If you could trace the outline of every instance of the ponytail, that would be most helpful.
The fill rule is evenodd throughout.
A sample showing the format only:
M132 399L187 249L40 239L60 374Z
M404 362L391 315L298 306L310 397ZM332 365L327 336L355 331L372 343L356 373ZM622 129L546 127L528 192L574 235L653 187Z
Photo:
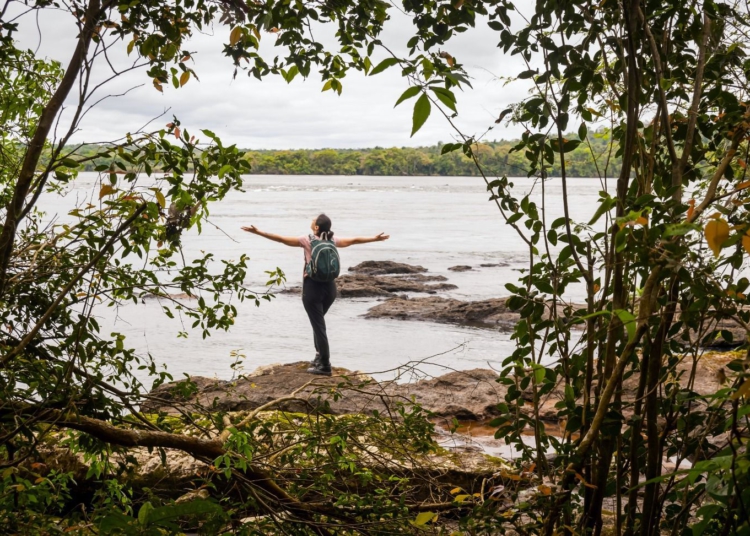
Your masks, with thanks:
M318 237L323 240L327 240L332 241L335 233L331 229L332 223L330 218L324 214L320 214L316 220L316 224L319 228L318 233Z

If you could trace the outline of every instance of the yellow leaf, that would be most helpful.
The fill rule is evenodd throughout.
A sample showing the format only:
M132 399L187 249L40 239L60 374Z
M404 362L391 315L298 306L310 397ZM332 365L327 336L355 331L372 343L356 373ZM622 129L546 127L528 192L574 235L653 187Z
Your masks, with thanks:
M158 79L154 79L153 82L154 87L159 91L163 93L163 89L161 84Z
M521 480L521 476L514 474L508 472L502 469L501 473L501 477L514 481L519 481Z
M159 204L162 208L166 208L166 200L164 195L158 190L156 190L155 193L156 198Z
M710 249L711 249L716 257L718 257L723 243L728 239L729 233L729 227L727 222L721 218L717 218L707 222L704 233Z
M134 47L136 41L133 38L132 42L131 40L127 46L127 54L130 55Z
M253 33L258 41L262 40L261 39L261 35L259 31L256 26L253 26L252 29Z
M180 82L180 86L184 86L188 81L190 77L190 73L189 71L185 71L181 76L179 82Z
M233 46L240 40L243 34L243 28L239 26L234 28L230 34L230 45Z
M455 502L462 503L466 501L467 499L471 498L471 495L465 494L459 494L461 495L457 495L454 499Z
M422 526L431 521L437 518L437 514L433 512L423 512L418 514L414 523L414 524L418 526Z
M331 89L332 85L332 80L328 79L330 80L326 81L322 89L322 92L324 92Z
M644 225L644 226L648 225L648 218L644 216L639 216L641 217L638 217L635 223L637 224Z
M174 132L175 138L177 139L181 138L180 137L181 132L179 127L175 127Z
M99 195L99 199L101 199L106 196L110 195L116 192L117 190L113 186L106 184L101 187Z
M695 199L691 199L688 201L689 207L687 213L687 219L690 220L693 216L695 209Z
M736 188L737 191L750 187L750 181L745 181L743 182L738 184Z
M742 384L736 392L732 394L731 399L736 400L741 397L750 395L750 378Z
M458 493L463 490L459 487L455 487L457 488L453 488L450 492L451 495L454 495Z
M544 495L547 496L551 495L552 491L551 487L547 485L541 485L536 488Z

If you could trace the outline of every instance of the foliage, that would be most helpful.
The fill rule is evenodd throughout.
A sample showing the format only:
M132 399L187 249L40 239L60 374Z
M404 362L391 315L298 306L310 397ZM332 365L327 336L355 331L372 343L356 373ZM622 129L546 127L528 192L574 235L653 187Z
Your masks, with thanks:
M742 3L638 1L616 2L536 2L528 13L520 5L500 0L471 5L475 11L438 7L434 2L409 2L422 38L442 44L451 32L469 30L477 13L486 14L503 50L521 58L527 67L515 80L529 80L531 95L502 113L528 129L514 150L524 152L531 174L539 178L535 191L520 198L507 176L493 179L484 173L494 204L528 246L529 264L517 285L508 285L510 306L522 314L513 336L518 348L504 362L500 381L508 390L496 436L516 445L545 483L527 503L513 505L500 529L532 533L603 533L605 508L613 509L614 533L625 534L749 534L748 435L749 354L730 362L729 382L711 391L698 382L705 374L702 346L720 337L731 344L730 325L747 334L750 312L747 306L748 185L746 174L750 112L747 106L747 8ZM592 128L604 123L611 132L622 168L613 187L603 181L599 202L584 221L571 221L568 204L568 155L588 143ZM542 407L547 397L555 397L554 418L563 424L563 437L552 435ZM552 198L545 189L550 167L558 165L563 199ZM462 141L445 148L476 156L474 138L465 134ZM571 289L584 289L587 303L570 307L567 297ZM552 222L545 217L550 205L561 203L564 216ZM416 84L429 85L432 73L405 73ZM691 467L669 472L663 467L668 457ZM534 430L535 446L525 445L523 431ZM530 418L519 410L529 399L533 407ZM563 134L577 123L578 139ZM550 448L557 456L553 465L545 454Z
M0 448L0 523L6 532L41 533L64 530L135 534L175 532L196 522L207 532L234 531L248 512L259 515L263 524L294 532L320 534L337 525L351 531L375 524L409 526L411 506L422 502L395 480L361 470L348 445L358 446L357 427L321 418L274 453L283 463L277 466L258 454L264 435L278 441L277 432L235 428L221 412L210 415L218 421L207 427L189 414L183 415L192 432L171 429L166 419L148 420L138 409L150 389L173 378L148 355L139 355L129 347L124 335L100 327L97 311L156 296L162 300L164 314L192 322L205 336L233 325L239 302L271 297L244 287L247 258L215 262L212 254L186 261L180 248L187 231L199 232L213 204L238 187L251 166L237 147L224 145L215 133L184 125L176 118L159 130L124 133L120 139L94 145L95 151L83 154L69 140L111 79L131 70L143 70L157 92L178 89L197 77L188 46L190 36L211 26L226 30L225 52L236 68L258 78L277 73L288 80L319 68L325 87L339 93L348 68L371 71L374 40L386 18L386 3L380 1L267 3L192 0L125 2L92 0L62 4L41 0L32 3L7 1L0 10L0 95L2 99L0 278ZM215 468L230 484L222 491L212 487L213 499L185 506L134 493L119 457L132 458L134 447L155 449L154 455L166 457L168 449L178 449ZM46 9L67 13L75 22L77 44L66 66L44 61L30 51L19 50L13 38L20 21ZM99 175L89 199L53 223L36 208L41 196L57 199L89 163ZM429 437L430 426L422 412L404 409L383 435L421 452L435 448ZM97 483L92 493L65 472L57 474L41 462L50 451L70 451L87 464L86 483ZM309 21L337 25L338 46L330 50L314 40ZM118 72L108 61L109 50L121 45L134 61L131 68ZM257 53L262 32L276 39L278 58L263 58ZM113 70L103 85L92 80L94 63ZM207 520L183 519L186 512L207 514ZM143 385L134 374L139 370L149 374L149 384ZM179 384L184 393L196 388L189 380ZM269 273L273 281L284 279L279 271ZM60 116L64 103L72 113ZM239 532L268 531L246 527Z
M348 456L357 436L325 419L281 435L288 442L275 455L296 470L289 475L258 455L260 432L219 413L212 427L197 425L198 435L170 431L164 420L149 421L136 409L144 390L131 371L144 365L157 385L170 377L127 347L121 334L102 335L93 308L181 290L198 298L173 307L202 327L204 334L231 327L236 311L232 300L260 298L243 286L246 258L214 269L211 256L181 265L179 245L184 229L199 228L211 204L241 185L240 173L250 171L245 155L204 129L202 146L176 119L160 131L130 133L89 157L74 157L66 147L90 96L90 64L118 40L142 63L157 92L187 84L195 76L186 44L191 34L213 23L227 28L226 55L251 76L280 75L288 81L319 68L324 90L341 93L346 72L354 68L373 75L398 67L409 84L396 105L413 105L412 135L428 120L450 119L461 110L455 91L471 84L458 60L447 49L453 36L482 22L497 32L500 47L527 63L516 79L528 81L532 94L500 115L528 129L508 154L523 153L527 174L538 179L535 191L519 199L506 175L491 176L476 137L457 132L459 142L442 145L440 153L462 152L479 169L500 212L528 245L529 265L517 285L509 285L509 305L523 313L514 333L518 349L504 361L501 379L508 393L496 423L499 434L523 452L522 467L534 475L535 491L498 500L444 501L439 508L466 513L460 526L473 533L603 533L605 504L613 504L615 533L749 534L748 355L729 364L728 383L710 393L696 384L704 344L720 337L731 343L730 325L748 332L746 252L750 248L746 167L750 118L747 102L747 9L743 4L703 0L691 3L658 0L536 1L531 9L504 0L466 1L404 0L403 9L414 18L415 31L402 58L391 54L378 39L389 5L377 0L323 2L157 2L70 4L79 25L78 46L64 71L13 47L14 21L0 22L3 113L2 141L4 222L0 239L0 322L5 332L0 359L0 432L3 463L0 514L11 530L44 531L42 518L63 507L69 482L65 475L32 480L21 463L39 454L38 445L58 429L77 429L67 442L90 461L90 476L102 479L91 511L97 523L116 508L123 527L151 530L150 502L136 497L138 522L130 492L115 479L109 456L129 447L177 448L211 464L233 483L238 493L223 495L223 514L236 521L251 510L294 533L359 532L422 529L433 522L436 508L402 496L400 485L365 487L370 475ZM601 198L585 221L571 221L568 204L569 157L590 155L584 166L602 166L592 133L603 127L611 134L614 156L594 175L603 179ZM89 160L96 162L98 203L77 208L65 224L49 228L34 207L40 195L54 195ZM389 428L389 441L425 442L425 416L404 412L403 429ZM75 86L81 88L74 121L59 139L48 140L61 107ZM337 25L338 50L329 50L313 38L310 21ZM283 54L268 61L257 54L261 32L273 33ZM563 426L562 438L548 433L541 404L553 397L553 415ZM547 197L546 180L558 169L563 199ZM565 291L584 288L587 303L572 307ZM566 216L549 222L545 210L559 200ZM665 471L665 457L689 462L689 469ZM525 445L522 435L531 428L536 444ZM26 505L23 516L10 515L17 504ZM22 86L32 98L13 100ZM41 0L31 10L58 7ZM531 417L519 411L531 399ZM605 178L618 171L613 189ZM376 62L376 49L389 54ZM39 69L39 79L23 75Z

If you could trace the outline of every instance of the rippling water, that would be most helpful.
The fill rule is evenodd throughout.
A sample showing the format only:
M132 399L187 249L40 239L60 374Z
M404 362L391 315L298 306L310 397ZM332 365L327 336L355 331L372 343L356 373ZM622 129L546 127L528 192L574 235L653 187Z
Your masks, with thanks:
M332 218L334 231L340 236L369 236L382 231L392 235L388 242L354 246L340 251L344 268L366 260L391 260L425 266L431 274L444 275L459 288L443 295L460 299L476 300L509 295L503 285L516 280L528 261L524 243L502 220L479 178L447 177L246 176L243 192L232 192L223 202L214 204L203 234L189 233L183 237L186 261L210 251L218 258L235 259L245 252L251 259L248 285L263 290L266 270L281 268L287 274L289 286L300 284L303 261L301 249L287 247L241 231L239 227L252 224L267 232L296 236L308 233L310 220L322 211ZM271 303L240 304L238 321L229 333L217 332L205 340L178 320L167 319L154 299L143 305L127 305L115 311L103 308L98 313L105 325L126 335L130 345L142 352L150 352L157 362L165 364L176 377L183 373L228 378L232 376L233 351L241 352L245 371L268 364L312 359L313 355L312 333L298 295L280 294ZM491 330L429 323L386 320L366 320L360 317L378 301L374 299L338 299L327 316L333 365L391 376L394 369L415 360L431 359L419 368L434 375L447 369L500 368L500 362L514 350L508 335ZM570 179L569 186L572 217L587 221L594 210L602 184L596 179ZM64 200L45 198L43 206L50 216L65 214L75 203L97 192L96 174L83 174ZM563 214L558 180L546 184L549 197L548 222ZM519 191L534 189L537 198L539 185L528 179L515 179ZM476 270L460 273L450 272L447 268L458 264L472 265ZM504 267L478 268L485 263L506 263ZM175 336L184 328L191 334L186 340ZM570 299L583 299L573 290Z

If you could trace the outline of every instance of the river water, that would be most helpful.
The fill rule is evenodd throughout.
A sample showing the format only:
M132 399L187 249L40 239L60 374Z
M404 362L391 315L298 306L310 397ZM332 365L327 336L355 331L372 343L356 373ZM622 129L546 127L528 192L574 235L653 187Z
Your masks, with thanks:
M217 259L237 259L243 252L251 258L247 283L252 289L264 290L267 270L283 269L291 287L300 284L303 262L302 249L288 247L239 230L250 223L265 231L292 236L307 235L311 218L324 211L332 218L334 231L340 236L370 236L384 231L392 236L389 241L349 247L340 251L344 269L365 260L390 260L425 266L431 274L446 276L459 289L442 294L467 301L507 296L506 283L516 281L528 262L524 243L509 226L504 224L494 203L490 202L482 179L467 177L262 176L246 176L243 192L231 192L224 201L212 205L209 225L204 225L203 233L191 232L182 236L186 261L210 251ZM230 379L236 371L231 366L239 352L243 357L240 365L246 372L263 365L313 359L312 332L297 294L279 294L270 302L239 304L236 325L228 332L217 332L205 339L178 320L165 317L157 300L96 311L104 328L126 335L128 344L142 353L149 353L176 377L186 374ZM424 322L363 319L362 315L379 301L375 299L337 299L327 317L333 365L389 377L418 361L417 371L437 375L453 369L500 368L502 360L511 354L514 346L507 332ZM47 197L40 204L49 216L64 219L69 208L98 193L97 174L84 172L64 199ZM569 185L571 215L580 221L591 218L602 183L593 179L571 179ZM548 181L548 223L563 214L559 180ZM515 179L517 192L533 190L538 199L540 185L529 179ZM458 264L474 266L475 270L456 274L447 268ZM576 302L582 299L574 289L569 297ZM479 268L487 263L502 263L500 267ZM176 337L183 329L189 333L188 339Z

